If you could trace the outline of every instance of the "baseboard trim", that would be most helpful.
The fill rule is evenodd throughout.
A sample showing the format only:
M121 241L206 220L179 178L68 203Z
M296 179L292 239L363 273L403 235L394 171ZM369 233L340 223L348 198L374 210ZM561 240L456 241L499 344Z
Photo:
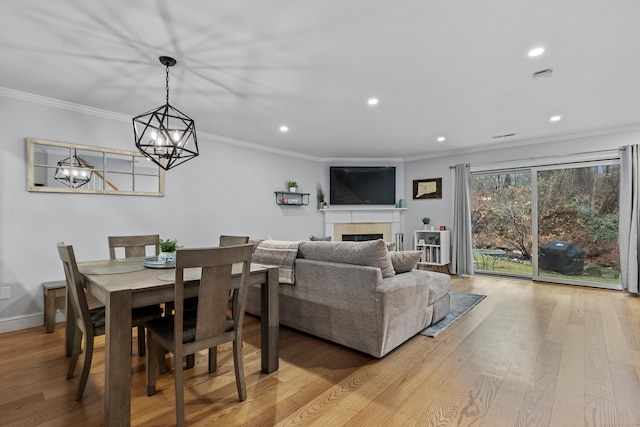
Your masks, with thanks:
M17 316L0 319L0 333L11 332L19 330L42 326L44 325L44 312L27 315Z

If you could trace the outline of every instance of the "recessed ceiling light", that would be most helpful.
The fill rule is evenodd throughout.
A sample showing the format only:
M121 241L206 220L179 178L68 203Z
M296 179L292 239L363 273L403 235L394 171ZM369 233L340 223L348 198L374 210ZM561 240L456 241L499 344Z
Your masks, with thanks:
M284 133L288 132L289 129L288 126L284 125L281 125L279 129L280 131L280 132Z
M549 120L552 122L556 122L561 120L562 118L562 116L558 115L554 115L556 116L552 116Z
M439 136L438 138L437 136L437 142L441 143L445 141L447 139L443 136Z
M378 100L377 98L371 98L368 100L368 104L372 106L373 106L377 105L379 101Z
M545 49L541 47L537 47L532 49L528 52L528 56L531 57L536 57L541 55L544 53Z

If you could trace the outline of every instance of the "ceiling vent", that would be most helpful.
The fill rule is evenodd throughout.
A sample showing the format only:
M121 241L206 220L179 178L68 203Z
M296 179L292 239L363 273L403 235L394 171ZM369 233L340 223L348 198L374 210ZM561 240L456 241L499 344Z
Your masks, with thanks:
M512 133L508 134L492 136L493 139L505 138L508 137L515 136L515 133Z
M533 75L532 76L534 80L541 80L548 79L552 77L552 69L546 69L533 73Z

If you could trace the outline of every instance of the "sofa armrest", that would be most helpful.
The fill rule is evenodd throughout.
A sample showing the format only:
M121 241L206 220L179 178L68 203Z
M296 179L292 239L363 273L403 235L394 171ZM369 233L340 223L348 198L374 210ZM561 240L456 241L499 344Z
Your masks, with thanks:
M383 280L376 289L376 299L378 327L384 330L383 354L396 347L428 326L431 318L428 306L430 289L430 274L426 271L420 270L408 271Z

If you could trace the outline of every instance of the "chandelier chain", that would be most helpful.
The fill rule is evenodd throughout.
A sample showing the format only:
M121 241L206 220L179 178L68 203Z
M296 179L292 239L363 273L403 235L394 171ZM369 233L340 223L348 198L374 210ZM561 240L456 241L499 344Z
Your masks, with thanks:
M166 69L166 103L169 104L169 67L167 64Z

